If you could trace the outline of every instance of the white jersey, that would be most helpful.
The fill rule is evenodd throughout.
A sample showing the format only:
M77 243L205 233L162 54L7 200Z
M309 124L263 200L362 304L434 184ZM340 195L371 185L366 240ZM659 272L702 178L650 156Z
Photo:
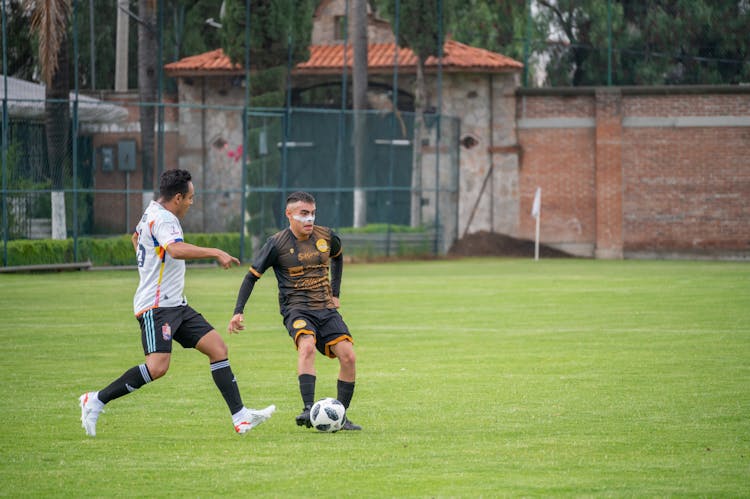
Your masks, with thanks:
M187 301L183 294L184 289L185 261L171 258L166 249L169 244L183 241L183 232L178 218L172 213L155 201L151 201L136 228L138 236L137 261L140 278L140 282L134 297L134 311L137 317L149 309L160 307L172 307L186 305Z

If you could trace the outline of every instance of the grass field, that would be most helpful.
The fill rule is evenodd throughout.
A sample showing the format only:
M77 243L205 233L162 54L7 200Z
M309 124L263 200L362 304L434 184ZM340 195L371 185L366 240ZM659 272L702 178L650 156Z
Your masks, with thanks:
M0 276L0 329L5 350L0 385L0 495L9 496L289 497L666 496L738 497L750 494L750 264L713 262L469 259L461 260L349 265L345 267L341 310L355 337L358 357L358 383L350 415L365 431L322 434L295 426L293 419L301 407L295 374L296 354L281 324L272 272L259 282L246 310L247 333L226 338L233 368L248 407L275 403L279 408L273 419L243 437L234 434L226 406L212 381L204 356L177 347L168 376L110 404L99 421L97 438L85 437L76 398L84 391L99 389L142 359L139 331L130 306L137 278L135 270ZM192 304L223 333L245 270L188 269L186 292ZM335 396L336 362L318 357L318 397Z

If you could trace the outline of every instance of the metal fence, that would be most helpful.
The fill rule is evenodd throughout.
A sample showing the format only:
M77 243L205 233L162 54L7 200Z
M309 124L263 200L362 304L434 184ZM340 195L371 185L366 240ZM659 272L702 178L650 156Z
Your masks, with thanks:
M7 133L0 197L4 264L11 259L7 256L9 240L51 238L56 225L64 220L65 236L76 240L82 237L104 237L129 233L135 227L146 203L155 197L160 171L176 167L191 171L197 199L183 222L185 231L205 233L226 232L241 234L243 258L247 260L267 236L285 226L284 203L287 195L296 190L307 190L317 198L318 223L340 230L351 245L367 246L371 255L396 256L405 243L432 255L443 253L457 236L458 164L459 121L454 118L427 115L420 139L414 141L414 113L364 112L365 139L357 147L353 135L355 112L314 109L248 109L241 106L210 106L164 103L163 121L155 125L155 153L152 176L145 172L138 113L148 104L130 101L95 100L71 101L69 139L53 155L49 147L49 123L44 121L46 100L8 98L4 123ZM64 199L64 219L55 220L55 196ZM355 148L362 149L361 172L356 172ZM357 210L365 226L354 228ZM415 157L414 144L419 144L422 153Z

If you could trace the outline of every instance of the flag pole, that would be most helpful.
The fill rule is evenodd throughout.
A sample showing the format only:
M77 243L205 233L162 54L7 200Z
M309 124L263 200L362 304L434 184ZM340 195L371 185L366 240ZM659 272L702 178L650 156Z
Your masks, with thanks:
M535 260L536 262L539 258L539 250L540 228L540 215L539 213L536 217L535 243Z
M532 216L536 219L535 238L535 243L534 258L536 262L539 258L539 249L540 229L541 207L541 188L537 187L534 198L531 212Z

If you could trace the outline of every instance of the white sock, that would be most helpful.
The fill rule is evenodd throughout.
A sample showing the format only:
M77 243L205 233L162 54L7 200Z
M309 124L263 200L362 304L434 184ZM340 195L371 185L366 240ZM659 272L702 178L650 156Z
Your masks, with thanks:
M232 415L233 423L236 425L242 422L246 419L247 408L243 407L241 410L236 413Z
M93 392L89 398L88 403L89 408L97 412L101 412L105 404L100 401L98 397L98 390L97 392Z

